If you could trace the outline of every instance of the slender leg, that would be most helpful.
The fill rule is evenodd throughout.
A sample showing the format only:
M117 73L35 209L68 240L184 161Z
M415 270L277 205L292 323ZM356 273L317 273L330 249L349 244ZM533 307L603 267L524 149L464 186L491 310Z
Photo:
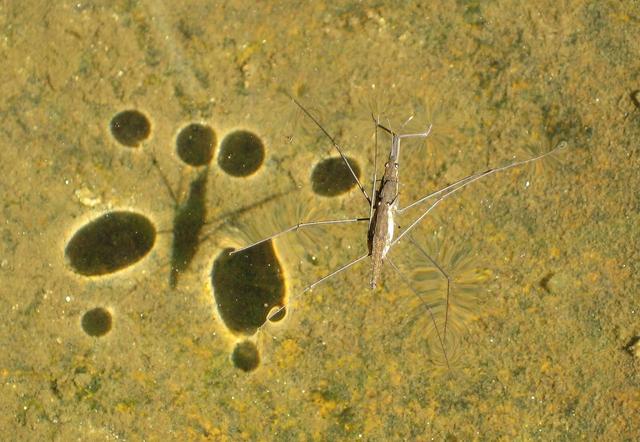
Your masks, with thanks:
M551 150L543 154L525 160L513 162L504 166L489 169L483 172L470 175L455 182L437 191L431 193L415 201L406 207L396 209L399 214L406 210L432 198L438 197L439 195L452 193L469 184L492 174L540 160L566 147L567 143L563 141Z
M312 290L314 287L330 278L343 271L349 268L368 257L369 253L367 253L357 258L338 268L338 269L323 277L306 287L302 291L302 293ZM274 312L269 315L267 319L271 319L283 310L286 306L282 306Z
M160 167L156 158L155 153L152 152L147 154L150 157L152 164L156 170L162 181L170 197L174 203L174 207L178 207L179 203L178 197L172 188L167 177Z
M449 275L438 262L433 259L417 242L410 234L409 239L412 244L426 257L441 274L447 281L445 311L445 320L443 330L443 337L446 342L448 319L449 308L450 302L450 295L451 279Z
M403 208L398 208L396 213L402 213L407 210L428 200L439 196L451 192L455 191L458 187L462 187L472 180L474 180L479 174L471 175L457 181L437 191L431 193L415 201L407 206Z
M397 134L390 129L381 125L378 120L375 120L377 126L391 135L392 139L392 143L389 156L389 162L395 162L398 169L399 165L400 149L401 140L407 138L426 138L430 133L432 128L431 124L426 131L421 133ZM398 204L398 193L396 193L394 200L396 207ZM396 173L398 188L400 185L399 177ZM412 119L410 118L405 124Z
M289 228L253 243L238 249L233 250L228 254L232 255L241 252L254 246L275 238L289 232L302 228L306 227L319 225L338 224L358 222L369 221L368 217L363 217L361 218L342 219L336 220L329 220L309 222L299 223Z
M432 129L432 125L430 124L426 131L420 133L400 134L396 134L390 129L379 123L379 119L373 118L377 126L389 134L389 135L396 136L401 139L406 138L427 138L430 133Z
M345 270L349 268L359 262L370 256L368 252L363 255L338 268L338 269L329 274L325 276L303 289L303 292L305 292L313 289L314 287L328 279Z
M290 99L304 112L323 133L331 142L333 146L338 152L344 162L347 166L352 176L352 177L369 204L371 204L371 199L362 185L359 179L355 173L352 167L344 154L342 149L335 140L328 132L310 112L299 102L291 95L287 94Z
M462 179L455 183L420 199L405 208L397 211L401 212L417 204L437 196L436 200L413 222L399 235L391 242L390 247L392 247L403 237L407 234L426 217L428 213L436 207L442 201L473 182L498 172L502 171L536 161L550 155L556 151L565 147L567 142L562 142L550 151L538 156L526 160L514 162L505 166L489 169L486 171L472 175Z
M407 119L401 126L401 128L404 128L409 122L413 120L414 116L415 115L411 115L411 116L407 118Z
M396 271L404 283L409 287L412 292L418 299L420 303L425 309L429 314L435 329L442 350L444 355L447 366L447 368L450 368L449 362L446 350L442 336L437 325L433 311L429 305L425 301L418 291L417 292L406 277L393 262L387 254L386 259L394 270Z
M379 117L374 117L374 121L376 125L375 129L374 158L374 171L372 183L371 198L370 205L369 228L370 230L374 212L377 197L375 188L377 179L377 162L378 140Z
M397 136L402 139L407 138L427 138L430 133L432 129L431 123L425 132L408 134L401 134Z

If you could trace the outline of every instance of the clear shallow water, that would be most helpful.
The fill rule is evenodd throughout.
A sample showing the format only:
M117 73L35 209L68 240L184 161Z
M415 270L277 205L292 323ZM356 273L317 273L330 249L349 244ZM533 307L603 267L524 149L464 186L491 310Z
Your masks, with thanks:
M461 3L424 9L381 3L374 7L321 5L268 7L241 4L165 6L158 2L105 7L71 4L48 10L35 2L2 8L3 49L8 67L2 72L3 192L1 334L9 349L1 357L3 425L20 439L75 438L257 440L388 439L632 439L638 436L638 360L630 346L639 332L636 273L638 229L637 148L640 126L637 98L638 47L633 38L639 11L600 1L587 4ZM340 226L297 235L275 242L289 301L288 315L251 339L255 346L241 349L251 363L253 348L260 354L257 368L247 374L232 363L238 338L225 326L213 302L210 273L214 261L226 247L238 247L306 217L350 216L363 202L356 190L335 199L314 195L309 179L316 164L335 154L315 127L279 92L282 88L303 100L370 177L373 112L385 115L396 128L411 114L410 130L432 120L434 132L426 145L407 146L403 152L402 199L406 202L477 170L545 151L565 140L569 147L552 159L486 180L443 204L421 227L418 235L449 265L464 257L457 281L471 279L467 306L458 307L451 334L452 369L442 367L427 317L418 314L393 274L375 293L367 289L368 271L363 265L305 295L298 294L302 287L354 256L364 247L362 229ZM173 289L169 284L176 206L151 159L155 157L170 186L182 199L199 172L181 162L177 146L182 128L201 122L216 132L215 156L225 136L240 128L256 133L265 146L265 160L254 174L243 178L226 173L215 158L208 176L205 204L211 237L201 245ZM88 278L75 273L63 253L74 233L89 221L116 209L145 214L158 232L151 252L133 265L106 276ZM147 115L151 129L138 148L124 147L109 128L115 114L133 108Z

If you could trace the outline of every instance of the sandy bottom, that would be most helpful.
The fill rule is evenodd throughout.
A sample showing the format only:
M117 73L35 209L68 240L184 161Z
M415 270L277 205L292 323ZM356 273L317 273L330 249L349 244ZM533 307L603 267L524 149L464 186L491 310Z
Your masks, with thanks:
M0 164L0 315L0 386L0 427L17 440L574 440L631 440L640 438L640 306L638 302L640 196L640 48L636 37L640 12L633 2L490 2L459 1L453 6L325 4L186 3L179 7L156 1L98 6L75 2L44 8L38 1L0 5L2 160ZM346 151L370 194L374 140L371 112L396 131L415 132L434 124L429 139L402 142L400 206L475 172L539 155L565 142L567 147L540 161L493 175L445 200L411 232L419 247L405 240L390 252L401 273L386 265L378 289L370 290L368 260L303 294L304 287L366 252L366 223L311 228L284 235L257 252L229 260L226 250L241 247L301 221L368 217L367 200L342 172L319 177L323 162L337 156L328 139L283 92L297 97ZM241 129L263 145L262 157L249 147L236 157L223 144ZM204 134L210 139L210 166L189 164L200 157L181 148ZM379 133L378 178L389 146L388 136ZM425 208L406 212L397 222L405 229ZM447 308L446 280L428 258L435 260L452 282ZM287 308L262 326L268 313L282 303ZM135 110L140 118L113 120L126 110Z

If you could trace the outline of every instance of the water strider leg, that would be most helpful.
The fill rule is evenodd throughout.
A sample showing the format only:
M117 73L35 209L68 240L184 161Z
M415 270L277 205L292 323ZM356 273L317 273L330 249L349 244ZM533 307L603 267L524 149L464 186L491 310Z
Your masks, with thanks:
M329 274L323 277L311 284L304 288L301 293L304 293L311 290L316 286L339 273L349 268L368 257L369 257L369 251L367 253L345 264ZM270 320L279 313L286 307L282 306L275 311L270 314L267 319Z
M442 189L417 200L413 203L397 211L400 213L414 206L437 196L437 198L425 211L391 242L390 248L394 246L401 238L407 234L426 217L428 213L436 207L442 201L473 182L498 172L502 171L536 161L552 154L557 151L566 147L566 142L561 142L553 149L543 154L524 160L514 162L504 166L489 169L483 172L471 175L456 182Z
M376 125L374 139L375 137L374 146L374 159L373 163L374 165L373 170L374 168L372 183L370 206L369 225L369 229L371 229L371 223L373 219L374 214L375 206L377 202L377 195L375 190L377 179L377 162L378 140L379 117L374 117L372 116Z
M374 118L377 127L382 129L391 135L392 139L390 151L388 160L385 166L385 177L387 177L387 169L395 167L397 172L399 169L399 161L401 140L407 138L426 138L431 133L432 125L429 126L425 132L404 134L397 134L390 129L380 124L379 121ZM394 205L394 212L397 212L398 197L397 190L393 201ZM399 173L396 172L395 177L396 187L399 187Z
M319 284L341 272L361 261L369 256L369 251L363 255L338 268L338 269L316 281L303 289L303 293L312 289Z
M147 153L151 160L152 164L160 177L170 197L174 203L174 207L178 207L180 204L179 200L176 194L173 190L165 173L161 169L157 159L154 152L149 152L151 153Z
M428 313L434 325L438 339L446 361L447 368L450 368L449 362L446 350L442 336L437 325L433 311L429 305L420 294L418 291L416 291L407 278L392 261L388 255L387 260L391 266L398 274L404 283L409 287L412 292L418 299L420 303L425 309Z
M431 193L415 201L407 206L403 208L398 208L396 213L402 213L411 208L437 196L442 195L455 191L457 187L461 187L465 185L469 182L477 177L477 175L470 175L455 182L437 191Z
M412 235L409 235L409 239L412 244L430 261L447 281L446 295L445 310L445 320L443 330L443 338L446 342L448 319L449 308L450 302L450 295L451 279L449 275L438 262L433 259L415 240Z
M371 204L372 199L370 198L343 152L342 148L338 145L334 138L328 132L310 112L299 102L291 95L287 94L288 97L304 112L323 133L331 142L333 146L338 152L344 162L347 166L350 172L352 177L359 188L361 192L369 204Z
M394 136L401 139L408 138L427 138L430 133L432 129L432 125L431 123L425 132L402 134L397 134L390 129L379 123L379 119L374 117L374 121L376 122L377 127L381 128L390 135Z
M241 252L254 246L275 238L292 231L307 227L319 225L338 224L360 222L365 221L369 221L368 217L363 217L359 218L344 219L332 220L328 220L308 222L299 223L275 234L243 247L232 251L229 253L230 255Z
M375 125L374 172L372 183L372 197L370 205L370 220L369 227L371 227L371 223L373 219L376 201L376 193L375 188L377 180L377 162L378 140L378 128L382 129L397 139L403 138L420 137L425 137L429 135L432 126L430 125L426 132L414 134L397 135L391 130L381 124L378 116L372 115ZM395 154L397 161L397 157L399 154L399 141L392 140L392 149L396 149L397 154ZM413 117L410 117L403 125L407 124Z

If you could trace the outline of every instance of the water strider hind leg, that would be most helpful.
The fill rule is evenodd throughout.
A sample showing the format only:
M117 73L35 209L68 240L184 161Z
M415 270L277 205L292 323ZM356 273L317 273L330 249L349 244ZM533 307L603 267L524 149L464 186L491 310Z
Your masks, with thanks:
M448 320L450 300L451 280L450 275L444 270L442 266L427 253L415 240L412 235L409 235L409 240L417 249L421 254L427 258L438 271L446 280L446 291L445 314L445 318L443 330L443 338L446 343Z
M443 336L440 332L432 309L419 292L412 285L409 280L400 270L394 263L388 255L387 260L390 265L396 272L399 276L402 281L408 286L412 293L416 296L419 301L421 306L426 310L430 317L435 329L438 340L444 356L447 368L450 368L449 361L445 345L444 346Z
M406 235L427 216L427 214L444 200L472 183L493 174L540 160L552 154L561 149L565 148L567 143L563 141L553 149L543 154L524 160L513 162L504 166L489 169L485 171L471 175L459 180L444 188L429 194L424 197L420 198L409 205L401 209L397 209L397 213L401 213L408 209L424 202L432 198L436 198L434 202L415 220L401 233L392 242L390 246L391 248Z
M349 268L368 257L369 257L369 252L345 264L334 271L323 277L311 284L304 288L301 293L304 293L313 289L314 287L327 280L339 273ZM286 306L282 306L268 315L267 319L271 320L275 316L279 314Z

